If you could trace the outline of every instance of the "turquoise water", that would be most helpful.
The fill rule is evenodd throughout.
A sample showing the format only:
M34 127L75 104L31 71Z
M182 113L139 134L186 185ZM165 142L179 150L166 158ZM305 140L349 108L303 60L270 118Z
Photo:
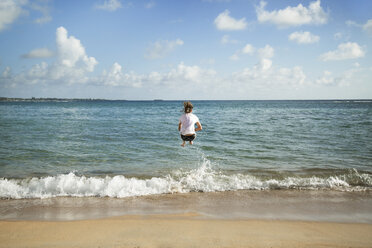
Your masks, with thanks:
M305 188L324 188L348 190L369 190L372 186L372 101L194 101L194 113L199 117L204 129L198 133L194 145L182 148L177 127L182 108L182 101L89 101L41 102L0 102L0 186L0 197L20 198L57 196L62 195L123 197L133 195L197 191L217 191L247 189Z

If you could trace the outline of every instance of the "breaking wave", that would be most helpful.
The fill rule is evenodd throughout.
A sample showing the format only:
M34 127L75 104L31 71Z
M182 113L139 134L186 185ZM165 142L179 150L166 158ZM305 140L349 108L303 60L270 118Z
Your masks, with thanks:
M360 174L355 168L345 175L331 176L323 178L314 176L310 177L288 177L280 179L263 179L255 176L243 174L225 174L221 171L213 169L209 160L205 159L200 167L196 169L186 171L178 170L163 177L153 177L149 179L141 179L133 177L129 178L122 175L99 177L92 177L80 176L75 173L64 174L39 178L17 179L10 179L4 178L0 179L0 198L20 199L25 198L45 198L65 196L80 197L115 197L120 198L134 196L175 193L202 192L232 191L239 190L262 190L285 189L326 189L346 191L364 191L372 189L372 179L370 174Z

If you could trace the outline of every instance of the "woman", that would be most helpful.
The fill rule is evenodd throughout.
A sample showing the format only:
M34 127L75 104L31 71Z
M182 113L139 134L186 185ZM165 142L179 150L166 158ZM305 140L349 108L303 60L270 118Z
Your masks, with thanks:
M202 130L202 127L199 120L197 116L192 113L193 107L193 105L188 101L189 102L184 102L184 113L180 118L178 126L178 129L181 133L181 138L184 142L180 145L184 147L186 141L189 141L189 144L192 145L194 140L196 136L196 131L198 131ZM195 128L195 123L197 126L196 130Z

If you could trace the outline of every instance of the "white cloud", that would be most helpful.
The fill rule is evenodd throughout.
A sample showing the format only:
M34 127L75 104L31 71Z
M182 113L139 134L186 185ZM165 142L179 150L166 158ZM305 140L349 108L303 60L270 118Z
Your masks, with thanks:
M308 78L300 66L295 66L290 68L277 66L274 66L272 61L267 58L263 58L254 66L248 67L224 77L219 76L215 70L210 69L206 69L196 65L186 65L182 62L167 71L163 72L154 71L149 73L139 74L135 72L125 72L119 63L115 63L108 70L104 70L102 74L98 76L86 76L87 87L104 86L107 91L119 91L124 92L154 92L161 97L170 96L175 99L180 99L186 95L190 95L207 99L248 98L258 98L270 95L275 94L280 98L281 91L285 96L285 92L299 89L306 90L306 87L317 85L321 87L326 86L332 86L334 87L348 85L355 80L359 68L354 68L339 75L334 76L331 72L326 71L319 77L313 80ZM13 82L23 82L26 80L29 87L33 84L48 83L48 89L58 85L65 87L66 80L53 80L50 75L50 66L43 62L34 66L26 72L12 77L10 68L7 68L0 77L0 86L4 89L21 89ZM134 98L136 97L127 93L125 97ZM70 85L71 90L76 89Z
M162 58L169 54L171 52L178 46L182 46L184 43L181 39L177 39L175 40L170 41L166 40L162 41L158 41L150 45L145 54L145 58L150 59L157 59Z
M250 44L246 44L242 51L242 53L251 55L255 52L255 48Z
M370 34L372 34L372 19L368 19L370 20L367 20L365 24L360 24L354 21L349 20L344 23L349 27L354 27L361 28L366 32Z
M331 51L328 52L321 55L321 59L324 61L335 60L340 60L353 59L360 58L365 56L365 53L362 48L357 43L353 42L346 42L348 43L343 43L338 46L337 50Z
M262 1L261 0L260 4L256 9L257 17L258 21L262 23L266 22L274 24L281 28L289 27L294 26L299 26L307 24L323 24L327 23L328 19L328 14L324 11L320 5L320 0L316 0L318 1L311 2L308 7L305 7L301 4L295 7L288 6L284 9L269 11L265 10L266 2Z
M341 32L336 32L333 36L335 40L341 40L345 42L350 40L351 38L350 34L349 33Z
M352 84L350 83L356 82L359 78L364 76L362 72L366 70L362 68L359 68L359 65L354 68L349 69L338 75L334 76L333 73L327 70L323 71L323 75L315 80L314 84L322 86L348 86Z
M0 0L0 32L4 30L21 16L26 15L31 11L41 12L42 16L34 20L36 23L40 24L48 22L52 20L50 13L49 0L37 0L30 2L27 0Z
M96 74L92 75L96 67L97 62L95 58L88 55L81 41L73 36L69 35L65 28L61 27L56 30L56 49L54 62L48 64L44 62L35 65L23 72L13 75L9 66L2 73L0 79L1 84L14 85L15 82L21 85L25 82L29 84L48 84L48 88L55 84L65 88L65 84L84 83L93 87L99 85L108 89L117 87L142 88L141 92L150 92L151 90L163 92L189 92L197 86L204 95L212 97L219 96L225 97L225 91L232 96L236 96L243 92L247 92L252 89L262 89L261 93L267 90L272 92L273 88L281 90L292 89L310 84L323 86L328 85L338 86L351 81L352 72L334 76L331 72L327 71L315 80L309 80L300 66L282 67L273 63L272 59L275 52L274 48L269 45L255 48L252 44L244 44L235 56L253 55L257 57L257 64L223 77L218 75L215 70L207 69L197 65L187 65L182 62L165 72L155 71L143 74L127 71L117 62L98 76ZM178 40L158 42L162 50L167 52L183 44L183 40ZM27 54L31 57L43 57L42 49L36 49ZM339 46L339 51L355 50L349 48L346 42L346 48ZM164 52L155 52L156 56L160 56ZM332 51L339 55L343 53ZM350 43L352 47L354 43Z
M269 59L264 58L262 59L261 60L259 65L260 65L261 72L262 71L268 71L272 66L272 61Z
M348 20L344 23L349 27L360 27L363 26L359 24L354 21Z
M318 42L320 39L320 37L316 35L312 34L311 33L306 31L307 32L294 32L290 34L288 38L289 40L297 42L299 44L309 44Z
M270 89L282 90L295 89L312 84L311 80L307 78L307 77L301 66L295 66L291 68L274 66L271 59L274 55L275 51L270 45L257 49L249 44L249 50L253 50L259 60L257 64L251 67L244 68L244 70L233 73L226 81L234 83L234 88L238 88L240 92L250 92L254 91L265 96L264 92L269 92ZM251 94L253 98L257 94ZM228 92L228 87L224 90Z
M134 87L145 87L149 88L156 87L160 85L167 88L188 89L190 90L190 85L198 84L202 88L207 84L214 82L216 73L214 70L203 69L198 66L188 66L181 62L176 67L165 73L161 73L154 71L147 74L138 74L134 72L123 73L122 68L118 63L114 63L110 70L103 72L102 76L92 80L95 84L111 86Z
M63 27L59 27L56 33L56 37L58 61L57 60L58 67L71 68L78 68L78 70L89 71L89 72L93 71L96 64L98 63L94 57L88 57L83 46L80 41L73 36L68 36L67 30Z
M38 11L42 13L42 17L35 19L35 23L41 24L49 22L53 19L52 18L50 14L50 7L48 6L49 0L40 0L32 2L30 6L32 10Z
M30 84L51 82L56 83L67 83L71 84L78 83L86 83L89 78L86 73L93 72L96 65L98 63L94 57L89 57L86 53L85 49L79 40L72 36L68 36L67 30L63 27L59 27L56 31L56 44L57 48L56 53L56 60L50 65L44 62L34 65L28 71L15 75L12 79L12 83L26 83ZM27 54L30 56L39 57L45 53L44 55L48 55L49 51L37 49Z
M274 47L273 49L270 45L266 45L265 47L258 49L258 55L261 59L272 58L274 55Z
M37 48L39 49L35 49L26 54L22 55L23 58L44 58L53 57L54 55L54 53L48 49L46 48Z
M274 48L269 45L258 49L254 48L252 45L248 44L243 48L246 48L247 54L255 54L258 56L259 62L252 67L248 67L238 72L232 74L231 78L225 80L231 82L237 85L236 87L241 87L245 90L251 90L250 86L257 88L264 89L270 85L276 85L282 87L299 87L306 84L307 78L305 74L300 66L294 66L293 68L277 67L273 66L273 62L271 59L274 55ZM232 56L237 55L237 53Z
M273 49L270 45L266 45L265 47L257 49L252 45L250 44L246 44L243 48L243 49L237 51L228 59L233 60L238 60L240 59L240 55L246 54L250 55L254 55L256 53L258 57L260 60L265 59L269 59L273 57L274 55L274 47Z
M96 84L101 85L112 86L116 86L133 87L137 88L142 86L143 76L139 75L136 74L132 72L128 73L123 73L122 68L122 66L116 62L112 65L112 66L108 72L105 69L104 71L100 77L91 79L90 81Z
M18 78L24 78L25 82L26 80L28 84L34 84L38 83L43 82L43 83L47 81L49 77L49 67L47 63L43 62L42 63L34 65L25 75L20 75L22 76Z
M39 24L41 24L49 22L53 19L52 18L50 15L43 15L45 16L36 19L35 22Z
M26 3L27 5L27 0L1 0L0 3L0 32L4 30L5 29L17 19L21 14L26 12L22 8Z
M221 43L224 44L235 44L239 43L239 41L232 39L231 39L229 35L224 35L221 39Z
M10 78L12 74L11 73L11 69L8 65L4 70L1 75L1 77L6 78Z
M16 81L13 76L11 68L8 65L1 74L0 77L0 88L3 87L4 89L15 88L17 87L17 85Z
M268 59L261 59L260 62L251 68L245 68L243 71L235 73L233 75L232 81L236 83L246 87L246 85L255 86L259 88L264 88L270 85L278 85L287 86L294 87L292 86L298 87L306 83L306 76L301 67L297 66L290 68L276 68L272 66L272 61Z
M246 44L243 48L244 49L237 50L234 54L229 57L230 60L236 61L240 59L240 55L246 54L251 55L253 55L255 53L256 49L250 44Z
M315 80L316 84L320 85L324 85L328 86L336 84L335 83L335 79L332 75L332 72L325 70L323 73L322 77L319 78Z
M292 68L280 68L278 71L278 75L275 76L275 77L279 84L285 84L296 87L301 86L306 84L307 77L303 71L301 66L295 66Z
M156 5L155 2L151 1L145 4L145 8L150 9L152 8Z
M236 61L240 59L239 55L240 53L240 51L237 51L237 52L230 56L229 59L233 61Z
M363 26L363 30L369 33L370 34L372 34L372 19L369 19Z
M229 10L225 10L225 11L218 15L214 21L214 22L216 26L219 30L225 30L229 31L236 30L243 30L247 27L247 23L244 18L237 20L229 16L230 13Z
M177 67L177 68L172 70L168 73L163 75L163 77L161 81L158 82L184 82L203 83L209 81L208 78L215 76L216 72L213 70L207 70L203 69L198 66L187 66L183 63L181 62Z
M122 4L121 3L119 0L106 0L102 3L104 4L96 4L95 7L96 9L100 9L110 11L114 11L120 8L122 8Z

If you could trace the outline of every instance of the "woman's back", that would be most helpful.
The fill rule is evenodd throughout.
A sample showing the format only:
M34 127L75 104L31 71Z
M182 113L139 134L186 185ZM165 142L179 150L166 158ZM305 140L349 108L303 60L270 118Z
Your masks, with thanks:
M185 113L180 117L181 127L181 134L185 135L190 134L195 134L195 124L200 121L199 120L197 116L192 113Z

